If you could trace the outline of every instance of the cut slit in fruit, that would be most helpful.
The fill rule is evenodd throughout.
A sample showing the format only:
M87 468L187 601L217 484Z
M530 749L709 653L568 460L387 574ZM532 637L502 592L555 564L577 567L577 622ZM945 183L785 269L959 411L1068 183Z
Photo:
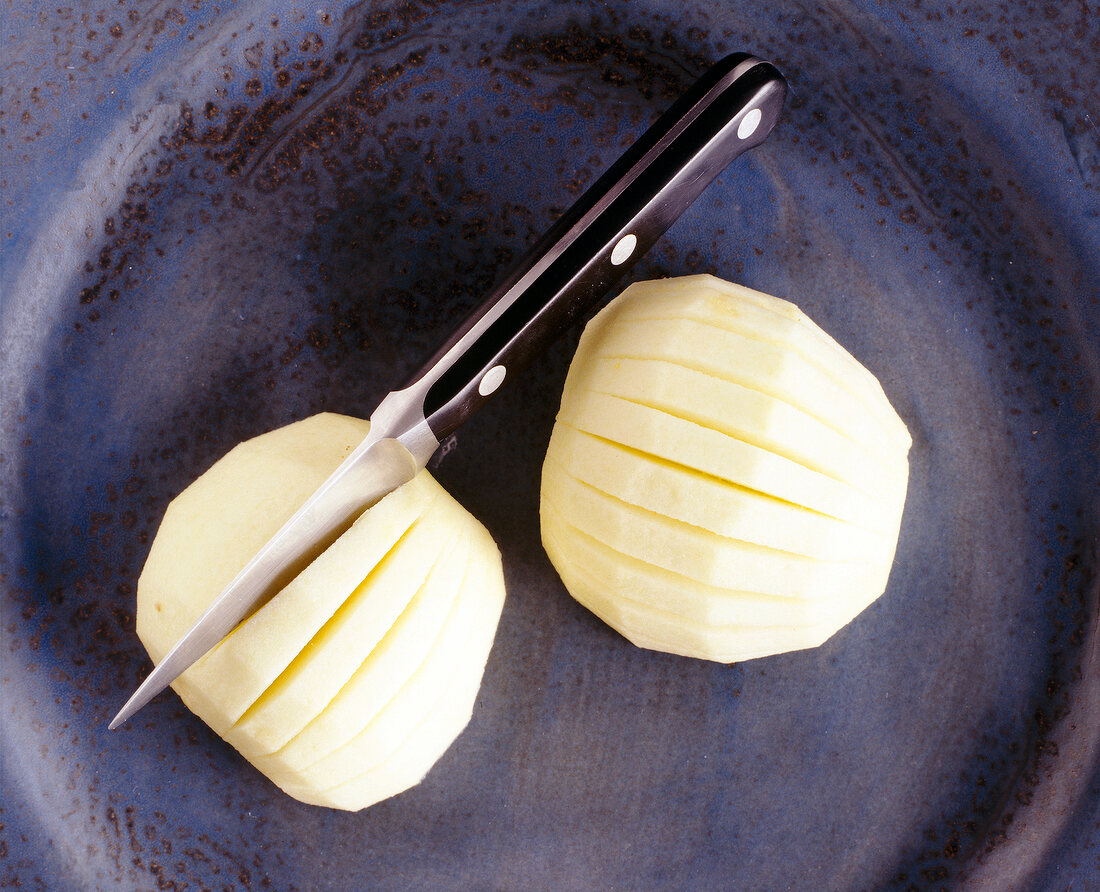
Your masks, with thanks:
M261 769L304 801L320 802L319 792L347 779L316 768L304 782L295 765L321 761L361 733L380 711L415 709L450 687L453 677L464 676L471 690L461 722L423 726L424 733L446 735L426 741L415 728L405 740L404 779L388 778L386 796L401 792L429 770L434 757L448 747L468 719L505 597L500 555L489 534L424 472L371 507L330 547L175 683L187 705ZM138 586L139 633L156 660L221 590L223 586L363 438L367 424L333 415L320 415L240 445L169 506ZM434 669L425 675L433 642L457 633L446 626L470 600L477 608L477 630L448 652L453 663L432 662ZM358 810L376 801L363 786L360 795L344 793L326 804ZM415 704L401 704L407 678L421 677ZM280 497L268 474L275 472L294 497ZM278 753L296 754L295 764L279 764ZM472 574L480 580L481 592L462 581Z
M425 584L432 567L447 546L445 537L453 527L445 512L433 512L417 520L289 666L225 735L225 739L248 757L278 750L332 701L401 616Z
M420 477L404 487L387 496L361 517L339 539L271 600L178 679L178 691L192 710L197 712L222 736L297 657L330 618L437 498ZM211 689L219 692L214 700L206 695Z
M880 383L870 371L854 360L847 350L792 303L705 274L670 280L635 283L634 305L624 314L635 320L687 318L773 344L798 354L841 388L852 393L883 427L896 446L909 447L911 438L887 399ZM677 283L678 288L665 287L671 282Z
M841 565L838 571L819 579L819 585L808 595L777 594L773 592L731 588L702 581L679 570L673 570L616 548L569 523L550 502L545 502L541 512L547 539L546 548L556 565L568 558L568 567L584 569L624 599L717 626L801 624L820 621L841 612L867 586L885 580L882 567L873 563Z
M547 499L548 504L570 518L578 528L620 552L648 562L712 586L736 590L746 590L793 597L809 597L816 588L845 577L860 561L820 560L721 536L708 531L620 501L563 474L551 458L544 466L544 486L555 494Z
M854 397L814 370L802 357L776 346L689 319L649 322L622 318L614 330L605 333L592 357L627 357L643 360L662 360L678 364L739 385L800 409L843 436L868 443L887 440L887 435Z
M622 458L628 462L636 459L670 469L674 469L704 480L714 481L718 484L780 504L811 513L819 517L834 520L839 520L832 515L809 506L790 501L775 494L756 489L739 482L730 480L708 471L701 470L660 454L615 441L599 434L577 428L559 418L551 439L562 436L567 432L595 443L602 444L621 453ZM585 482L595 483L587 479Z
M314 762L298 769L290 783L304 783L321 791L334 789L383 762L415 738L416 729L456 678L480 678L485 662L465 661L458 657L468 649L479 654L487 654L486 637L491 641L492 628L484 621L498 606L498 599L491 586L487 586L478 567L466 579L443 632L422 664L403 684L397 694L378 711L358 734L342 746ZM475 688L461 707L468 719L473 704Z
M817 622L819 617L829 615L829 605L863 580L875 567L866 564L866 572L839 580L834 591L816 591L813 597L797 597L713 586L679 573L621 552L568 523L549 503L545 503L541 512L549 553L568 549L570 569L579 568L629 600L696 621L716 626L772 626L794 621Z
M910 437L873 377L793 305L707 276L632 285L588 324L570 368L542 473L541 508L544 545L567 590L635 644L724 662L819 645L883 592L892 565L907 485Z
M885 465L872 451L852 445L850 440L803 411L759 392L677 363L621 357L601 357L592 361L584 392L597 392L634 402L693 422L758 446L871 494L897 476L900 470L897 464ZM563 407L571 404L577 391L567 391L563 396Z
M300 730L277 751L258 758L257 765L270 772L297 772L312 766L356 737L393 699L416 670L424 663L454 612L465 583L455 587L453 581L466 579L470 563L469 557L456 547L442 557L409 608L324 710Z
M851 392L868 412L883 426L884 432L900 445L909 446L909 435L891 407L877 379L864 367L852 361L847 351L794 305L708 275L679 278L679 289L663 287L663 282L637 283L638 304L629 315L634 321L651 321L687 318L793 350L838 386Z
M768 626L753 626L738 622L723 624L703 622L629 598L608 596L605 584L582 568L571 563L567 572L569 588L578 601L606 622L618 629L634 644L649 648L675 637L686 642L681 654L724 662L733 659L748 659L773 653L777 645L786 650L795 650L815 646L823 642L832 632L828 617L823 610L817 621L787 617L783 622Z
M845 482L820 473L753 443L737 439L686 419L617 397L590 391L562 406L557 422L610 441L621 443L635 450L696 468L705 473L839 519L873 528L878 525L874 518L884 510L878 500Z
M284 787L285 792L313 804L344 809L356 809L356 803L363 801L378 802L397 794L420 782L428 772L424 765L431 766L443 756L471 717L471 707L480 682L472 676L458 675L410 734L411 741L395 750L382 762L331 789L317 791L312 787Z
M554 429L550 452L569 476L624 502L697 526L726 537L820 559L859 559L881 534L862 530L812 510L731 483L671 461L647 455L563 425Z
M458 672L454 674L446 691L434 701L407 739L431 744L454 736L452 729L466 727L477 695L479 673ZM395 778L407 778L417 772L417 765L430 759L434 761L441 757L448 747L436 747L427 754L417 754L416 747L405 744L384 762L354 776L337 787L326 792L331 801L338 803L349 797L375 796L392 787ZM468 642L470 647L480 651L486 649L487 628L479 622ZM413 782L423 776L422 770ZM481 590L486 590L482 583Z

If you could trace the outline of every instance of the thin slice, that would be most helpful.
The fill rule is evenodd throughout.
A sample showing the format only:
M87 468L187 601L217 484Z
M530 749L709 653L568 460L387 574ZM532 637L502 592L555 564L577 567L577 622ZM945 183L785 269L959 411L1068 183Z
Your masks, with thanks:
M568 475L625 502L724 536L821 559L859 560L882 543L882 533L863 530L845 522L739 486L679 464L642 453L564 425L556 425L548 449L548 460L559 462Z
M906 449L911 442L910 435L890 405L877 379L839 344L792 303L709 275L697 275L671 280L641 282L631 286L632 298L629 314L634 319L689 318L782 346L798 353L822 373L855 396L896 444Z
M853 573L858 573L865 562L820 560L733 539L619 501L564 474L552 460L544 463L542 483L545 501L552 507L568 516L578 528L616 550L712 586L794 597L816 597L821 590L832 591Z
M742 441L696 423L625 399L587 391L581 397L573 399L559 413L558 422L654 456L698 469L702 472L842 520L874 528L874 519L885 511L881 501L843 482L829 477L751 443Z
M670 653L725 662L732 662L817 646L830 636L836 627L801 622L797 603L791 603L791 621L770 626L757 627L736 623L722 626L704 623L633 600L626 593L614 590L570 560L565 562L562 578L574 598L638 646Z
M189 707L222 736L308 645L310 641L385 556L392 551L404 534L442 493L440 486L423 472L411 482L395 490L367 511L332 545L273 598L177 680L175 687Z
M572 525L550 503L544 503L541 510L545 547L557 566L562 566L568 572L575 568L602 583L607 591L642 605L647 605L698 623L720 626L766 627L786 624L813 625L828 621L841 612L849 592L880 574L876 565L867 564L849 577L838 580L835 590L815 593L816 597L797 598L751 591L728 589L702 583L683 574L668 570L618 551Z
M873 495L896 477L900 470L897 465L885 467L875 453L859 446L813 416L785 402L718 377L667 361L599 358L588 363L584 389L619 397L663 411L754 444ZM561 405L567 411L578 397L578 388L566 388Z
M483 670L472 671L465 665L461 671L452 672L447 690L435 702L401 747L383 763L362 772L323 794L335 807L347 807L346 803L360 801L368 797L375 801L405 789L420 781L427 772L423 766L435 764L469 723L480 686ZM493 627L480 621L472 628L467 644L475 652L488 652L493 638ZM499 612L500 605L491 597L483 600L482 610L489 613ZM482 583L481 592L489 592L495 585L490 580Z
M423 663L441 634L458 598L462 580L472 559L468 534L464 531L440 557L407 609L338 693L317 716L278 749L252 758L255 765L269 775L278 774L287 778L345 745L366 727L388 704Z
M408 739L382 762L346 781L339 787L319 792L311 788L285 787L288 793L313 804L356 811L365 802L376 803L403 792L419 783L433 766L447 751L469 723L481 680L480 674L461 672L449 679L450 683L410 733Z
M304 791L323 789L322 802L339 807L361 807L337 804L328 794L340 789L341 803L376 801L381 794L392 795L419 780L469 720L502 605L503 586L498 556L496 564L476 559L472 561L458 598L442 634L424 662L398 693L355 738L339 749L290 776L280 774L269 775L285 790L295 796ZM395 777L386 771L371 773L397 754L413 769L395 786ZM451 717L443 725L425 720L437 713ZM482 550L484 543L473 546Z
M456 503L440 499L407 531L395 548L374 568L281 675L264 692L235 725L224 736L249 759L278 750L327 707L385 637L427 582L431 570L462 526Z
M882 429L851 394L817 371L799 355L781 347L689 319L635 321L627 317L603 329L589 357L628 358L663 360L698 370L774 397L802 410L838 432L856 445L888 442ZM895 450L886 450L884 454L894 461ZM567 379L566 392L572 386Z

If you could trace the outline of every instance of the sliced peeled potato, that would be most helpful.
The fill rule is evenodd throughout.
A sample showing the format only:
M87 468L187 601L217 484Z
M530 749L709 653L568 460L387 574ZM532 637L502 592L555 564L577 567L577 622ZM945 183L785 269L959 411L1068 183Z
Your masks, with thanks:
M850 354L792 303L705 274L635 283L634 300L645 302L630 314L636 320L668 318L691 319L795 351L819 373L851 394L881 429L881 435L907 449L910 438L907 430L888 402L879 381L863 365L853 364Z
M302 800L355 810L379 801L369 791L395 795L418 781L468 722L502 607L504 592L500 554L488 533L424 471L362 514L349 529L173 684L188 707L286 791ZM368 423L324 413L243 443L187 488L169 505L138 585L137 632L156 663L256 551L367 434ZM354 771L330 771L325 760L350 745L389 712L418 716L392 733L405 735L394 745L406 752L401 783L394 775L386 785L360 786L363 795L320 796L370 767L361 761ZM459 676L467 680L464 720L443 725L419 720ZM465 646L440 647L459 638Z
M335 805L365 797L373 801L395 782L388 769L381 767L401 763L405 772L427 758L411 758L415 753L432 754L431 765L446 748L435 732L426 735L425 728L452 728L461 717L460 730L470 719L485 659L470 656L487 654L496 625L486 620L500 611L499 597L485 578L484 567L472 563L459 581L461 586L444 627L422 664L403 680L397 694L378 710L352 739L311 762L297 764L293 771L284 773L287 758L285 752L263 761L264 766L279 764L270 776L288 791L313 791L315 803Z
M392 702L396 701L402 688L425 661L449 622L470 563L468 545L446 553L402 616L326 709L281 746L257 757L257 765L270 776L283 775L290 778L348 744Z
M791 502L719 479L691 468L584 433L562 423L554 428L550 452L565 474L616 499L737 540L823 559L863 559L882 536L881 532L835 523L835 519L810 509L792 510Z
M634 284L592 320L584 333L569 372L543 469L541 501L543 544L570 594L631 640L648 648L728 662L813 646L827 639L883 592L892 565L907 485L910 436L872 375L791 303L706 276Z

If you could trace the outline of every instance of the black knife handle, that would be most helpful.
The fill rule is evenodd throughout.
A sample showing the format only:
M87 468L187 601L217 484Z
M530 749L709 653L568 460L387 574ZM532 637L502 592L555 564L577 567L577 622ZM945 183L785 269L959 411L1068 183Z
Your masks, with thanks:
M625 152L512 269L412 379L427 388L422 411L437 440L445 438L598 299L633 265L733 159L763 141L778 120L787 90L785 79L773 65L744 54L735 54L715 64Z

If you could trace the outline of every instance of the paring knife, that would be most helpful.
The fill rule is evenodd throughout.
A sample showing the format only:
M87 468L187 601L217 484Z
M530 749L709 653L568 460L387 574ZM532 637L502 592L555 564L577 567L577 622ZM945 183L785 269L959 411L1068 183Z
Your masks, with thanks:
M386 396L371 415L369 435L241 571L138 688L108 727L117 728L214 646L328 546L369 506L416 475L448 435L618 281L731 161L766 138L780 115L787 89L785 80L772 64L745 54L734 54L715 64L666 111L524 256L413 378L413 383Z

